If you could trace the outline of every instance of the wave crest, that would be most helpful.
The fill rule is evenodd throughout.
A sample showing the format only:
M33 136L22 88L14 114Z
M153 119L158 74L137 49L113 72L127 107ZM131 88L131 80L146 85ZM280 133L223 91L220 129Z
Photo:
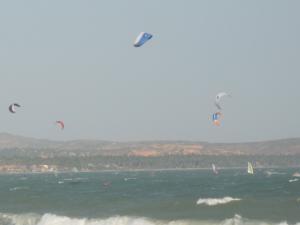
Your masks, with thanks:
M221 221L213 220L202 220L198 221L186 220L164 221L141 217L119 216L115 216L107 218L92 219L82 218L72 218L65 216L60 216L52 214L45 214L42 216L35 214L8 214L0 213L0 224L3 225L290 225L286 222L274 223L266 221L248 220L236 214L233 218L229 218ZM300 225L300 223L295 224Z
M191 221L173 221L169 222L150 219L142 217L119 216L115 216L107 218L92 219L82 218L73 218L65 216L60 216L52 214L45 214L42 216L35 214L8 214L0 213L0 225L188 225L198 224Z
M223 198L205 198L203 199L201 198L197 200L197 205L201 205L202 204L210 206L214 206L222 204L227 204L234 201L239 201L242 199L229 197L225 197Z

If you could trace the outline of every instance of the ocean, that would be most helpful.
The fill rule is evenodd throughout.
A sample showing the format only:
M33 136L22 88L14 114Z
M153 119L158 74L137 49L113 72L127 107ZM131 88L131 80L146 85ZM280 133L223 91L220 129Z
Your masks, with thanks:
M268 224L300 224L300 179L291 175L300 169L267 169L255 170L255 175L248 175L245 169L232 169L222 170L216 175L210 170L154 171L79 173L35 174L0 174L0 225L166 225L211 225Z

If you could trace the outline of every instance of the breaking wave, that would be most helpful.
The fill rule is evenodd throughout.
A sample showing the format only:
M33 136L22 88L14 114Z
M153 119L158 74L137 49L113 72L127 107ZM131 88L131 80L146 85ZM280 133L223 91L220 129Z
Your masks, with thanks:
M300 179L294 178L296 179L290 179L289 181L290 183L298 181Z
M267 176L278 175L284 175L287 173L282 172L270 171L266 171L264 172Z
M59 216L52 214L45 214L42 216L35 214L0 214L0 225L293 225L295 224L289 224L286 222L281 222L277 223L266 221L250 220L237 215L232 218L227 219L218 221L214 220L202 220L198 221L192 220L182 220L168 221L156 220L147 218L139 217L119 216L115 216L107 218L92 219L82 218L72 218L64 216ZM300 223L296 223L295 225L300 225Z
M210 206L214 206L222 204L227 204L234 201L239 201L242 199L229 197L225 197L223 198L207 198L201 199L203 198L198 199L197 204L197 205L201 205L201 204Z

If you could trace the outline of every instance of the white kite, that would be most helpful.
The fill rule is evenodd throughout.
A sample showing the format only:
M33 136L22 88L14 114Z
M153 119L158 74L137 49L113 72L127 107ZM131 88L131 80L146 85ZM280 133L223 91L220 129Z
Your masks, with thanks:
M223 92L219 93L216 95L215 102L216 107L220 110L222 110L222 107L220 106L220 102L223 97L226 96L231 97L231 95L226 93L227 92Z

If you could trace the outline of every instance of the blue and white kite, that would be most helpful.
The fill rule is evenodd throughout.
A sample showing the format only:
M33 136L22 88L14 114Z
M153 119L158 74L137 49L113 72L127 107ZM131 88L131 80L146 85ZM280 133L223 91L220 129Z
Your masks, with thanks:
M212 118L214 125L219 126L220 126L220 117L223 115L219 112L217 112L213 114L212 117Z
M143 32L141 32L136 39L134 43L134 47L140 47L153 37L153 35L149 33Z

